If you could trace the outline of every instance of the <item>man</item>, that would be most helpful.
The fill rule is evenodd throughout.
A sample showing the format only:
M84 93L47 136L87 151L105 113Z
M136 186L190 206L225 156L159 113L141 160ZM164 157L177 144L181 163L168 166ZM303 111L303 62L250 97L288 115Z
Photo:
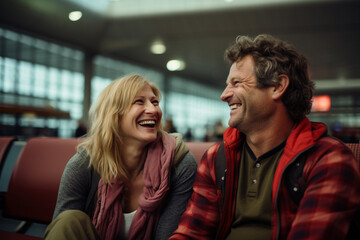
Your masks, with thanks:
M253 39L243 36L238 37L235 44L226 51L227 58L232 63L221 100L227 102L230 108L229 128L224 133L223 146L218 142L207 151L199 165L196 179L193 187L194 192L175 232L171 239L330 239L345 239L354 220L360 204L360 175L352 152L341 141L326 135L326 125L319 123L311 123L305 115L310 112L314 85L309 78L308 61L292 45L268 35L260 35ZM216 168L221 160L226 161L225 192L218 186L219 182ZM219 149L224 148L223 155Z

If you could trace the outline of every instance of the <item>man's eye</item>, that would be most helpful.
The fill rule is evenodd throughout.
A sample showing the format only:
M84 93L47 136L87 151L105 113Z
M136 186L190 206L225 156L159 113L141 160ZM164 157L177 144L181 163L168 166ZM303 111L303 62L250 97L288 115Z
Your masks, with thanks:
M238 86L240 83L240 81L234 81L233 84L233 86Z

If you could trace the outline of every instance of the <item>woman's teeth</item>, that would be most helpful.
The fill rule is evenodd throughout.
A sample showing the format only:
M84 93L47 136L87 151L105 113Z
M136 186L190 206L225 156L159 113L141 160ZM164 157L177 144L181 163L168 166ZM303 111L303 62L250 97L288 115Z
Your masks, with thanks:
M139 122L139 125L143 126L147 126L154 127L156 123L155 120L145 120L147 121L143 121Z

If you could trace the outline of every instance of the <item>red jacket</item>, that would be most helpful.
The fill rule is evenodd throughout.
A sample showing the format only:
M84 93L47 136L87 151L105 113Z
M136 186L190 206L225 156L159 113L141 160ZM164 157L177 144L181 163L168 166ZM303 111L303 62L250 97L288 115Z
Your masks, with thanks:
M305 117L302 122L293 130L288 138L282 155L279 161L274 177L272 191L272 203L273 207L272 224L272 239L345 239L351 221L360 205L360 174L351 150L335 138L327 137L322 137L326 131L325 125L318 123L312 123ZM225 239L232 224L234 215L238 180L239 164L242 146L244 139L241 133L233 128L228 128L224 134L225 150L227 158L226 189L225 204L222 203L221 191L217 188L215 172L215 160L220 143L214 144L204 155L199 165L195 182L193 187L194 191L186 210L180 220L178 228L170 239L215 239ZM298 206L291 200L286 186L284 174L290 165L295 163L299 155L307 151L307 159L303 171L303 176L306 188L301 202Z

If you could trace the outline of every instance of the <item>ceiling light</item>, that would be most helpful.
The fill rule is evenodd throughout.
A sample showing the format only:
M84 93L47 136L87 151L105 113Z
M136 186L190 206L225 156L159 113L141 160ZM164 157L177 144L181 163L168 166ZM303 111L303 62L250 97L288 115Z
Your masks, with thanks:
M71 21L78 21L82 16L82 12L80 11L73 11L69 13L69 16L68 16Z
M185 69L185 62L181 60L175 59L168 61L167 65L166 65L168 70L171 71L180 71L184 69Z
M158 40L156 41L154 41L151 46L150 49L153 54L162 54L166 52L166 47L162 41Z
M226 2L233 2L233 0L223 0Z

